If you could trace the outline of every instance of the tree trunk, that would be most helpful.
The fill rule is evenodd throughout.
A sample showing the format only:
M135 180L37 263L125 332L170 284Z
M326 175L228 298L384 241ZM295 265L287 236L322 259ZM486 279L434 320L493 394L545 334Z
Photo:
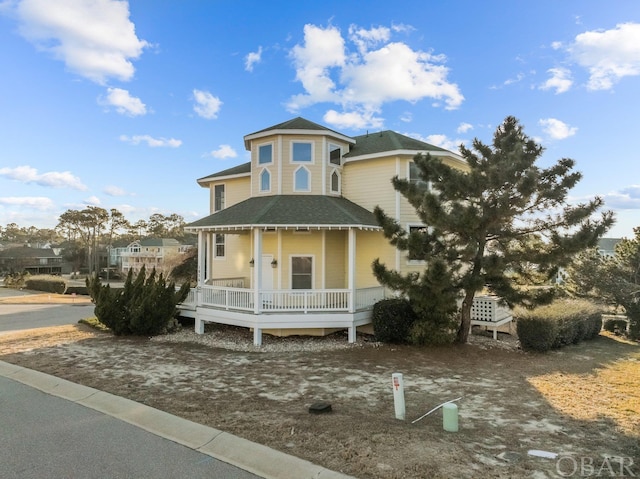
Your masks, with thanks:
M461 314L461 322L457 334L456 342L466 345L471 326L471 310L473 303L475 292L466 292L465 297L463 301L460 314Z

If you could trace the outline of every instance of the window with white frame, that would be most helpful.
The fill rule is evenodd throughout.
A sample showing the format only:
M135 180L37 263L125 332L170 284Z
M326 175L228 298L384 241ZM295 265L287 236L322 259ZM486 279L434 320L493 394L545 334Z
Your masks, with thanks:
M313 144L310 142L292 142L292 162L298 162L309 163L313 162L312 148Z
M329 151L329 163L335 165L340 166L341 164L341 149L339 145L332 144L330 143L328 147Z
M312 256L293 256L291 259L291 289L312 289L313 285L313 260Z
M220 185L214 185L214 212L220 211L225 208L225 185L224 184Z
M331 192L336 193L340 193L341 189L341 180L340 175L337 170L334 169L334 170L331 175L330 182L331 188Z
M410 184L415 184L419 186L425 186L430 187L430 183L425 182L420 176L420 172L418 167L414 161L409 161L409 172L408 176Z
M305 167L299 167L294 173L294 191L306 192L310 191L310 174L309 170Z
M269 144L260 145L258 148L258 164L262 165L272 163L273 161L273 146L270 142Z
M271 177L270 173L267 169L263 169L259 176L260 186L260 191L263 192L269 192L271 188Z
M225 256L225 235L223 234L215 234L214 245L214 254L216 258L224 258Z

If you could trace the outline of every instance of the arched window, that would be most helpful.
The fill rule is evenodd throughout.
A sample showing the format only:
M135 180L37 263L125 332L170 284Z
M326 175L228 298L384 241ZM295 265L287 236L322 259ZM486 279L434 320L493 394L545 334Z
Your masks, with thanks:
M341 186L340 175L337 170L334 170L331 175L330 181L331 187L331 192L336 193L340 193L341 189Z
M270 183L270 173L267 169L263 169L259 176L260 188L261 193L262 192L269 192L271 188Z
M311 191L310 184L310 174L309 170L305 167L300 167L295 171L294 176L294 191Z

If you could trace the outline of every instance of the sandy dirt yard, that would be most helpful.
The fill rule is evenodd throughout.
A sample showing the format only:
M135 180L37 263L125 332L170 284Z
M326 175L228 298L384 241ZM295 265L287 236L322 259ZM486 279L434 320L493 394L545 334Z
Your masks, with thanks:
M515 338L501 334L498 342L477 334L466 346L422 349L413 347L380 345L366 335L359 335L357 345L348 345L345 334L313 339L264 337L265 346L258 350L251 345L251 332L233 327L208 326L204 336L197 336L189 329L161 338L122 338L77 325L0 334L0 359L135 400L182 417L223 430L359 478L481 478L640 477L640 346L608 336L543 355L520 352ZM411 422L440 403L458 397L460 429L456 434L443 431L441 409L415 424ZM404 374L407 421L395 420L391 376L396 371ZM307 410L316 401L330 402L333 412L314 416ZM559 454L555 459L532 456L531 449Z

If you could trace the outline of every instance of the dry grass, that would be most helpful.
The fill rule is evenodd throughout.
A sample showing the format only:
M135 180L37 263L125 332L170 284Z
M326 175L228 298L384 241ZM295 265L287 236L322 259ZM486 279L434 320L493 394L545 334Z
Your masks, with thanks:
M612 420L622 432L634 436L640 437L640 370L640 352L636 347L635 350L613 361L606 363L601 367L582 374L577 373L557 372L528 378L528 382L536 388L552 406L562 413L578 420L597 421L606 418ZM607 335L610 339L629 344L634 344L611 335Z
M87 304L91 302L91 300L88 296L80 295L76 296L52 293L43 293L39 294L29 294L4 298L0 298L0 304Z

